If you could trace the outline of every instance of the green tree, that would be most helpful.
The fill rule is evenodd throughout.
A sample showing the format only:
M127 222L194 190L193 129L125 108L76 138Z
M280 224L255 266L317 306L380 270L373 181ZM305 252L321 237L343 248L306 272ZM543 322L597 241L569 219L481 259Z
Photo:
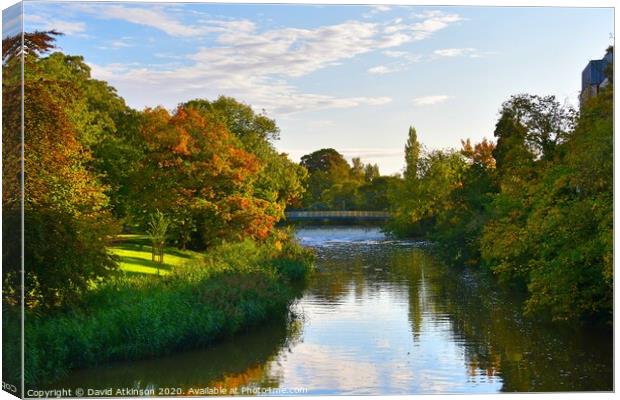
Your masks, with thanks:
M413 180L405 180L393 187L389 194L391 209L391 219L388 223L386 229L397 236L405 236L422 237L431 232L439 215L450 207L450 195L455 188L462 186L463 173L466 168L465 158L458 152L450 151L432 151L419 158L417 162L417 178Z
M114 89L106 83L92 78L90 68L81 56L70 56L57 51L47 56L40 58L36 66L40 79L73 88L74 94L65 105L65 112L78 133L78 140L92 155L86 165L103 185L110 200L110 208L116 217L131 222L131 216L127 213L130 207L127 203L127 182L130 174L135 171L140 159L144 156L143 143L137 139L138 123L137 112L130 109Z
M380 177L381 175L379 170L379 166L376 164L366 164L364 167L364 180L367 182L371 182Z
M501 115L510 119L504 123L517 125L515 133L508 129L498 137L498 152L503 146L499 138L518 137L523 143L534 159L541 159L550 160L554 157L556 147L565 141L569 133L574 127L576 112L572 107L562 105L552 96L540 96L525 94L520 94L512 97L502 105Z
M226 125L231 133L235 134L244 144L250 145L258 140L267 142L279 139L279 135L280 131L274 120L267 117L264 113L256 114L252 108L248 105L240 102L233 98L224 96L220 96L218 99L212 102L204 99L197 99L184 103L187 108L194 108L204 113L216 115L220 121Z
M598 96L585 104L575 130L571 135L563 149L566 157L547 170L532 191L532 212L527 221L527 228L531 243L545 243L532 248L532 257L528 264L530 272L528 286L531 295L527 304L527 311L549 313L556 319L573 319L577 317L601 317L609 322L612 318L613 300L613 88L609 87Z
M483 230L488 218L488 207L497 192L495 162L493 156L494 144L485 139L481 142L474 145L468 139L462 142L461 154L466 158L467 165L463 168L462 184L456 186L449 196L449 201L446 208L438 216L430 236L437 244L441 251L442 258L453 264L479 265L480 261L480 242Z
M418 141L416 129L413 126L409 127L408 138L406 142L405 149L405 169L404 174L405 180L411 181L416 179L418 171L418 162L420 157L421 147Z
M302 156L301 161L301 165L303 166L311 173L319 171L329 173L339 178L350 178L350 166L343 156L334 149L330 148L326 149L321 149L309 154Z
M69 111L81 92L76 86L42 73L42 54L53 47L54 32L42 33L34 32L30 41L39 47L29 49L24 56L24 111L25 115L24 168L27 173L24 182L24 224L26 304L30 308L63 306L76 302L92 282L113 272L117 265L105 249L116 228L108 211L108 201L103 187L87 167L92 154L79 140L80 133ZM10 78L11 70L16 64L14 52L4 53L3 84L3 148L3 172L20 170L14 150L20 147L21 113L21 85ZM3 204L8 214L4 223L19 224L18 194L19 175L10 174L3 182L9 190L3 193ZM6 260L19 259L20 243L11 241L4 254ZM5 288L16 288L19 281L19 272L14 270L4 274ZM3 50L13 48L3 42Z
M351 172L351 168L349 164L340 153L333 149L321 149L309 154L302 156L300 165L306 169L309 174L307 191L304 197L304 206L312 208L329 208L334 206L338 209L342 209L342 205L333 203L335 196L332 194L325 198L326 191L337 184L341 185L352 179Z
M159 264L164 264L164 253L168 232L170 225L170 220L163 213L156 209L156 212L150 216L150 219L148 223L147 233L152 243L152 261L157 262L158 266L157 272L159 276Z
M365 177L365 166L359 157L354 157L353 159L352 157L351 173L351 177L356 180L361 181L359 182L364 181Z
M372 211L388 211L390 207L389 193L392 187L396 186L400 182L400 178L393 176L379 176L377 175L369 182L358 188L358 196L360 199L360 209Z

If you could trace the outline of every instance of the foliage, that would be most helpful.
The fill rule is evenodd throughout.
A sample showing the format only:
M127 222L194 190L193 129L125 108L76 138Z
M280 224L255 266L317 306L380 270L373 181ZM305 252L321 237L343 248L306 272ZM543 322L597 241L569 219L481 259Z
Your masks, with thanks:
M23 36L20 34L4 38L2 42L2 50L3 64L8 63L9 60L14 59L16 60L23 56L25 58L37 58L41 55L56 47L54 43L56 37L63 34L54 30L44 31L24 32Z
M503 104L495 130L496 144L485 140L475 145L468 140L462 142L462 151L436 151L418 155L415 130L411 130L406 149L406 179L397 182L390 191L391 217L386 230L396 235L424 237L433 240L440 254L452 264L485 265L502 281L528 291L525 312L547 316L555 320L571 320L595 318L611 321L613 277L613 86L609 85L597 96L584 103L579 117L573 108L560 105L553 96L543 97L525 94L513 96Z
M378 164L364 164L359 157L353 158L351 166L342 155L333 149L321 149L312 153L302 156L300 165L308 171L309 175L306 192L303 201L303 208L314 210L386 210L387 187L388 177L381 177Z
M176 237L178 246L200 249L223 240L239 240L246 236L265 240L276 220L279 210L278 205L254 196L254 186L260 166L256 157L240 148L238 141L214 116L200 114L197 110L180 106L172 115L162 108L146 110L141 114L140 134L146 145L145 156L131 181L131 192L132 216L144 226L148 223L148 215L156 210L165 210L173 222L172 234Z
M274 147L273 142L279 139L279 129L274 120L269 118L263 113L258 114L248 105L241 103L230 97L221 96L216 100L211 102L204 99L198 99L187 102L184 106L197 110L203 115L213 117L224 124L231 133L239 139L240 147L257 158L260 166L254 186L255 196L264 200L277 204L277 219L282 218L285 207L290 204L299 204L305 188L306 171L288 158L286 154L280 153Z
M497 190L495 179L496 174L495 161L491 154L495 146L486 139L479 143L472 146L470 140L462 141L461 154L466 158L467 162L462 175L462 183L455 188L450 194L448 204L444 210L439 214L430 236L437 243L443 258L452 264L461 264L476 265L480 263L480 241L483 229L488 220L487 209Z
M84 297L85 309L45 316L27 315L26 384L31 386L57 379L70 369L89 366L108 361L135 359L165 354L178 349L203 346L222 336L234 333L245 327L261 322L284 311L297 293L291 289L291 278L300 278L297 271L302 271L302 278L310 271L310 255L291 241L278 250L273 244L258 245L250 240L235 244L227 244L213 248L200 264L188 264L176 267L171 274L162 277L144 276L122 276L107 281Z
M152 250L152 260L160 264L164 264L164 248L166 243L168 231L170 225L170 221L163 213L156 209L156 212L150 216L150 219L148 223L147 234L151 240ZM159 267L157 271L159 275Z
M28 172L24 180L24 223L27 228L24 233L26 303L28 307L40 306L46 308L69 304L76 301L92 281L108 275L115 270L116 264L106 251L107 241L117 229L108 211L104 188L86 165L92 154L79 142L79 133L67 110L73 104L77 91L76 86L46 79L41 73L39 53L33 50L27 54L24 80L24 131L24 170ZM20 175L14 173L21 170L19 153L21 134L21 85L8 79L3 86L3 111L6 117L3 121L3 150L4 172L12 171L3 182L8 188L3 193L3 206L6 211L5 223L18 223L20 217L19 202ZM6 300L12 303L17 302L19 278L19 263L10 261L4 279ZM9 241L3 255L6 260L19 260L21 250L19 241ZM9 73L13 60L7 59L5 72ZM44 41L41 48L46 50L51 46Z
M147 233L152 241L160 243L165 243L167 237L167 233L170 225L170 222L162 212L156 209L156 212L151 215L148 225Z
M447 210L451 205L450 196L453 190L462 186L462 176L466 167L465 159L459 152L449 151L431 151L424 154L417 161L417 175L415 179L411 178L403 181L390 192L391 218L386 227L387 231L398 236L406 236L421 237L429 234L439 215Z
M405 147L405 167L404 176L405 180L410 181L417 179L418 169L418 164L420 156L421 148L420 144L417 138L417 132L414 127L409 127L408 138Z
M549 160L553 158L556 147L565 141L569 133L573 129L576 116L576 111L569 106L563 106L558 103L554 96L540 96L525 94L520 94L512 97L502 105L502 116L508 116L513 123L524 128L523 143L536 159L542 158ZM503 145L500 141L505 135L498 135L498 149Z

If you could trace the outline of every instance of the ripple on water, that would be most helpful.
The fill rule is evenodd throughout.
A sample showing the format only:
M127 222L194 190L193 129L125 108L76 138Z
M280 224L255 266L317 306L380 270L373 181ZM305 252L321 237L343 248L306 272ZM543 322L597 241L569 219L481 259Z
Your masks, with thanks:
M67 379L71 386L122 386L134 381L151 382L161 386L176 387L226 385L292 388L307 388L309 394L342 394L369 395L447 393L478 393L521 390L610 390L613 386L612 339L607 334L598 338L592 331L580 332L581 336L539 329L523 322L520 304L499 295L475 273L443 272L427 253L417 248L421 243L391 240L377 228L334 227L324 228L315 227L297 231L302 244L316 249L317 272L312 276L302 297L295 302L293 314L297 317L280 325L268 324L204 349L154 360L126 363L95 370L77 372Z

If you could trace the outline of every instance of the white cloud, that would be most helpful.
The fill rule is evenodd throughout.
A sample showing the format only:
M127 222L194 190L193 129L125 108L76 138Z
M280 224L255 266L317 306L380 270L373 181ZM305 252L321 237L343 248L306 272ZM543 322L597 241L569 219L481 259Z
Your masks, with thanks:
M448 48L444 49L439 49L434 51L435 55L443 57L452 57L467 56L474 57L478 54L475 48Z
M456 14L445 14L441 12L433 13L422 21L417 23L412 26L412 28L416 33L416 39L420 40L429 37L433 33L443 29L449 26L450 24L458 22L463 20L463 18Z
M140 25L149 26L160 30L172 36L187 37L200 35L205 32L200 28L184 24L180 21L173 19L163 8L154 6L144 7L130 7L110 4L98 5L94 5L82 4L81 10L95 15L100 18L107 19L118 19Z
M382 53L388 57L395 58L400 58L406 56L408 53L405 51L399 51L387 50L389 51L385 51Z
M387 5L370 5L370 11L363 14L363 18L371 18L376 15L382 13L392 10L392 7Z
M178 12L167 12L165 7L134 7L115 5L85 5L83 9L102 18L122 19L132 23L149 26L176 37L212 34L215 43L184 56L185 66L155 68L142 66L93 65L93 76L107 80L123 94L131 105L140 107L158 102L168 107L175 106L171 102L183 101L192 97L205 97L223 94L234 96L269 112L288 113L333 108L357 107L363 105L380 106L391 101L390 97L339 97L327 94L305 93L289 83L289 79L305 76L319 70L340 64L346 60L371 52L381 50L389 51L405 43L423 39L461 18L454 14L436 13L421 21L415 20L408 24L401 21L375 22L351 20L310 29L287 27L261 31L254 21L236 20L193 19L195 24L183 23ZM402 69L405 63L414 62L414 56L406 55L401 63L390 67L390 72ZM370 69L375 73L385 73L382 68Z
M127 40L120 39L122 40L115 40L110 43L110 47L115 48L121 48L132 47L135 45L133 44Z
M443 95L433 95L429 96L419 97L413 99L414 104L417 106L433 105L438 104L445 102L450 99L454 98L453 96Z
M382 65L379 66L373 67L367 70L368 73L373 74L387 74L395 71L389 67Z
M387 65L379 65L368 69L367 72L371 74L385 74L397 72L405 70L412 64L419 62L426 58L422 56L400 51L386 51L382 53L389 57L396 59L396 61L391 63Z
M348 108L360 106L382 106L392 101L391 97L339 97L320 94L304 93L284 81L264 76L251 76L244 74L229 73L218 69L203 68L199 65L178 67L173 69L156 69L132 65L110 64L105 66L90 64L93 76L110 82L124 94L129 104L139 108L148 105L161 104L170 108L174 107L178 101L183 101L198 97L214 98L221 94L229 95L251 104L258 109L264 109L270 112L284 114L305 111L313 111L330 108Z
M386 12L391 10L392 9L390 6L384 5L372 5L371 7L377 12Z
M127 48L136 46L135 45L131 40L131 39L126 37L119 39L110 41L109 43L105 43L104 45L98 46L99 49L106 50L117 50L123 48Z
M348 21L340 24L325 26L314 29L284 28L259 33L254 30L241 31L234 29L227 30L218 35L217 40L221 47L203 48L191 57L199 63L215 68L223 68L233 71L265 75L283 75L291 77L299 77L339 62L373 50L381 45L381 38L377 38L378 32L376 24L356 21Z
M72 35L81 33L86 30L86 24L82 22L68 21L57 19L52 19L34 14L24 14L24 24L27 30L33 29L46 30L55 30L67 35Z

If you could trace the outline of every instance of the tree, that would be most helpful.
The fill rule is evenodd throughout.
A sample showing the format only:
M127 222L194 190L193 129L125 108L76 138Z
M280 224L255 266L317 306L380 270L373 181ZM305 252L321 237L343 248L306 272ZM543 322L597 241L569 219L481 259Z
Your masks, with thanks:
M350 174L349 175L350 166L343 156L334 149L330 148L321 149L309 154L302 156L301 161L301 165L307 169L310 174L314 173L318 171L325 172L343 178L349 178Z
M290 160L287 155L278 153L272 142L279 139L279 129L274 120L269 118L263 113L258 114L249 106L229 97L220 96L217 100L211 102L204 99L198 99L185 103L185 108L197 110L200 114L214 118L227 127L228 131L239 139L240 147L257 158L260 166L257 179L254 183L254 195L266 201L278 204L279 213L277 219L283 218L286 205L300 205L307 177L306 170Z
M371 182L377 178L381 176L379 169L379 166L376 164L366 164L364 167L364 180L367 182Z
M146 155L139 170L131 179L131 201L134 206L133 213L144 227L148 222L147 217L156 210L163 210L170 218L173 225L172 232L178 246L201 249L224 240L236 241L248 237L259 240L266 239L282 211L279 205L255 196L255 186L261 166L258 158L242 149L238 139L227 130L226 126L213 115L202 113L195 109L179 106L173 115L162 108L146 109L141 117L140 134L146 145Z
M152 261L162 264L164 263L164 252L170 221L163 213L156 209L156 212L150 216L150 220L148 226L147 233L152 243ZM160 271L158 265L158 276Z
M300 165L306 169L309 174L307 191L304 197L304 206L314 208L329 208L334 206L338 209L343 209L341 204L335 205L332 201L335 197L330 194L331 201L324 196L325 192L333 186L337 184L341 185L352 179L351 174L351 168L349 164L340 153L333 149L329 148L319 150L309 154L302 156Z
M405 147L405 169L404 174L405 180L411 181L416 179L418 171L418 163L420 155L421 148L417 138L417 133L414 127L409 127L408 138Z
M496 166L496 161L493 155L495 148L495 144L484 138L481 142L472 146L470 139L464 140L466 141L461 140L462 147L461 152L469 161L472 165L476 165L493 170Z
M557 146L565 141L568 134L574 127L576 112L571 106L561 106L554 96L540 96L525 94L510 97L502 106L501 116L511 119L512 123L522 127L521 132L523 142L535 159L542 159L549 160L553 158ZM498 148L502 147L498 139Z
M351 174L352 178L361 182L365 179L365 167L363 163L359 157L354 157L353 159L352 157Z
M212 102L204 99L196 99L185 103L186 107L196 109L204 113L216 115L219 120L228 127L229 131L237 136L243 143L247 145L256 140L271 141L279 139L279 135L280 131L274 120L267 117L264 113L256 114L248 104L241 103L233 98L224 96L220 96L218 99Z
M23 55L25 59L37 59L43 54L55 48L55 43L56 37L63 34L54 30L44 31L24 32L23 39L21 34L9 37L3 39L2 43L3 63L6 64L12 59L18 59Z
M25 117L24 168L27 173L24 182L24 197L25 287L27 306L48 308L75 303L92 282L112 273L116 268L115 260L106 252L106 246L116 229L107 207L108 200L102 187L87 166L92 154L79 141L79 133L67 110L79 94L76 86L41 76L39 53L51 48L50 35L41 35L41 41L33 39L31 47L25 56L24 107ZM3 162L3 173L20 171L15 150L20 147L21 113L21 87L19 82L3 78ZM3 181L8 190L3 191L3 207L6 211L5 223L14 226L19 223L19 175L11 173ZM3 274L5 288L16 288L19 283L19 271L10 269ZM21 249L18 242L8 241L4 255L7 260L18 260ZM10 51L5 59L6 66L14 64L14 55ZM7 266L18 267L18 263L8 261ZM9 67L2 72L10 74Z
M386 228L392 233L398 236L423 237L431 232L436 223L437 218L451 205L450 196L453 190L462 186L463 173L466 168L465 160L459 152L451 151L441 151L437 150L428 153L418 159L416 165L416 180L403 180L399 185L395 185L389 194L391 209L391 218Z
M90 78L90 68L81 56L72 56L57 52L44 57L29 56L26 60L37 60L29 63L27 69L29 74L37 76L40 82L68 87L73 96L65 97L64 110L70 122L74 127L81 145L93 155L85 161L85 165L105 188L106 193L110 200L110 208L117 218L127 218L126 183L128 175L135 167L138 159L142 156L140 143L136 139L137 125L135 116L137 112L129 109L113 88L105 82ZM46 44L45 49L52 49L51 44Z
M381 176L377 175L369 182L358 188L358 196L360 199L360 209L374 211L388 211L390 207L390 200L388 195L391 188L398 184L400 180L400 178L392 176Z
M478 265L481 261L480 252L480 242L483 230L488 220L488 207L498 189L496 182L495 160L492 155L494 148L494 144L485 138L479 143L472 145L470 140L461 141L462 145L461 154L465 157L467 164L463 169L462 178L462 184L455 187L450 194L448 205L438 216L430 236L436 242L441 251L442 258L452 264Z
M528 289L531 294L526 306L528 311L534 313L550 313L555 319L596 318L611 322L613 308L613 84L594 98L584 104L575 129L567 139L562 149L565 156L548 169L532 189L532 211L526 224L531 243L545 243L532 248L529 269Z

